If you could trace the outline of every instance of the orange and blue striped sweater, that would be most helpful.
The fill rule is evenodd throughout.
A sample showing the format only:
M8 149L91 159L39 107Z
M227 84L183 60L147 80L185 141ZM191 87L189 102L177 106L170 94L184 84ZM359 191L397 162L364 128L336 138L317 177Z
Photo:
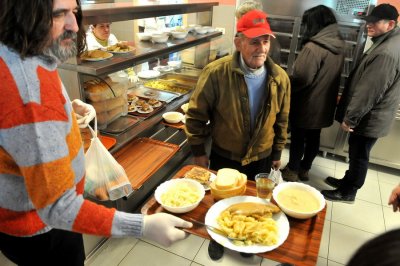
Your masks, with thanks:
M25 237L44 233L54 228L102 236L130 236L141 237L143 232L143 216L139 214L129 214L104 207L84 199L83 192L85 176L83 147L78 126L66 91L58 75L56 62L50 57L43 56L21 59L19 55L0 43L0 202L0 232L15 236Z

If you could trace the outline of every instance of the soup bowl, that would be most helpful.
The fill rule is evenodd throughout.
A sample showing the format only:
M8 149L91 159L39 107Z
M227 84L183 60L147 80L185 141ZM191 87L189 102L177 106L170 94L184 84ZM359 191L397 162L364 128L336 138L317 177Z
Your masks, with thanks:
M286 183L282 183L275 187L273 191L273 198L277 204L281 209L284 213L294 218L301 219L306 219L310 218L314 216L324 208L326 203L324 197L319 191L312 187L308 185L302 183L294 182L288 182Z

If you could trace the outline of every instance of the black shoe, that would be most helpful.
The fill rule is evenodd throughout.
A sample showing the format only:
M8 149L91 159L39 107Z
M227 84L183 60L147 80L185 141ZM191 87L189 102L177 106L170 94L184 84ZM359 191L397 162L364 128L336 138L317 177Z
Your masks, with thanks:
M335 188L337 188L341 185L342 181L342 179L339 179L329 176L325 179L325 183Z
M217 260L221 259L224 253L224 247L215 241L211 239L208 248L208 253L211 259L213 260Z
M352 204L354 203L356 195L356 192L351 192L345 193L341 191L338 189L334 190L325 190L321 191L322 194L325 198L326 199L331 201L347 203Z
M291 170L288 165L286 167L281 170L281 172L283 180L291 182L295 182L299 181L298 175L298 171Z
M253 254L252 253L248 253L240 252L240 255L245 258L248 258L253 256Z
M307 170L300 168L298 172L298 176L301 181L309 181L309 170Z

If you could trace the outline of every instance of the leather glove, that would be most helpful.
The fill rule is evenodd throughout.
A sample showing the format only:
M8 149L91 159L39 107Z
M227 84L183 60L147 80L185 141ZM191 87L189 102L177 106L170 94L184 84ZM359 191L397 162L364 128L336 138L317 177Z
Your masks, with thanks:
M144 216L144 224L143 237L147 239L152 240L167 247L176 241L184 239L189 236L189 234L175 227L184 228L192 228L193 224L175 216L165 213L156 213L156 214Z
M86 128L90 122L91 121L96 117L96 112L93 106L89 104L85 103L79 99L76 99L71 102L74 111L76 115L78 124L80 128Z

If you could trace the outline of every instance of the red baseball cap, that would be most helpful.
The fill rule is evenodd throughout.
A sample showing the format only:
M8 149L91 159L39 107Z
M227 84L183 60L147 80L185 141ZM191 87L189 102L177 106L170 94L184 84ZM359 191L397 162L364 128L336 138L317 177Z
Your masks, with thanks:
M253 10L248 12L241 17L237 23L237 32L243 33L246 37L251 38L255 38L264 35L270 35L275 38L275 37L273 33L270 28L270 26L267 20L267 14L263 12L260 10Z

